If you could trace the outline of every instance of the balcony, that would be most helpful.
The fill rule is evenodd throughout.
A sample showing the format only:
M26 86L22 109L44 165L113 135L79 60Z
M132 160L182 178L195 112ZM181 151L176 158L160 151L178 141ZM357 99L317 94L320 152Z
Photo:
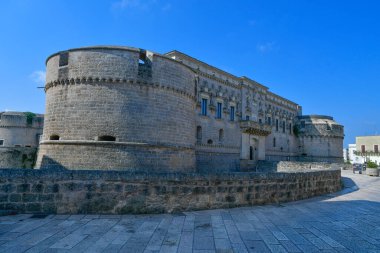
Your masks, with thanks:
M244 133L246 133L259 136L268 136L270 133L271 135L272 128L270 125L264 124L260 124L260 123L248 120L243 120L245 121L240 121L240 127Z
M371 151L367 151L363 152L359 151L354 151L354 154L357 156L367 157L368 156L376 156L376 157L380 156L380 153L379 152Z

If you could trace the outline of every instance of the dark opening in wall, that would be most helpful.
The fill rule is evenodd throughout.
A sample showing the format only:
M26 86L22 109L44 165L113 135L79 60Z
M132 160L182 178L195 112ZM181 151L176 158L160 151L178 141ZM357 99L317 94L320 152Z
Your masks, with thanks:
M224 138L224 130L223 129L219 129L219 141L222 142Z
M196 136L197 142L197 143L201 143L202 141L202 128L201 126L197 126Z
M110 136L106 135L104 136L100 136L98 137L98 141L116 141L116 138L114 136Z
M49 139L52 140L59 140L60 138L60 136L58 135L51 135Z
M4 144L4 140L0 140L0 146L3 146Z
M211 144L209 145L213 144L212 138L211 140L210 138L207 142L207 144Z
M152 76L152 67L151 60L148 58L145 50L141 50L139 55L138 66L138 74L140 77L147 78L151 78Z
M59 61L59 67L65 66L68 65L69 55L69 53L67 52L62 52L61 54L60 52Z

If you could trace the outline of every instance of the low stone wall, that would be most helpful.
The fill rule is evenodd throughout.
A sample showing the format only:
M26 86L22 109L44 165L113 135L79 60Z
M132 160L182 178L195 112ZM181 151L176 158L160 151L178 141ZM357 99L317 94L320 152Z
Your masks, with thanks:
M34 165L36 160L37 148L27 147L0 147L0 168L33 168Z
M113 214L136 213L167 213L205 209L226 208L251 205L294 201L341 190L341 175L339 170L329 170L288 173L242 173L204 174L152 174L111 171L85 171L0 169L0 209L28 213L50 213L69 214L82 213Z
M313 170L338 169L344 169L349 165L342 163L337 163L317 162L299 162L285 161L281 161L276 164L278 172L282 172L297 171L310 169Z

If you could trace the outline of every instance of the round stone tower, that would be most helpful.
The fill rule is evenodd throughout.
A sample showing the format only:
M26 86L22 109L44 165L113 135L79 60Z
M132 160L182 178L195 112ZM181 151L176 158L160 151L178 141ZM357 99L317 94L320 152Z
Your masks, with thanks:
M195 75L192 70L179 62L152 52L139 49L123 47L97 46L66 50L52 55L46 60L46 109L44 129L36 166L38 168L44 168L61 166L68 169L96 169L154 171L175 171L190 172L195 171L195 114Z
M343 149L344 127L335 121L333 117L320 115L310 115L308 116L298 116L296 126L300 143L299 149L301 156L305 161L326 162L343 162Z

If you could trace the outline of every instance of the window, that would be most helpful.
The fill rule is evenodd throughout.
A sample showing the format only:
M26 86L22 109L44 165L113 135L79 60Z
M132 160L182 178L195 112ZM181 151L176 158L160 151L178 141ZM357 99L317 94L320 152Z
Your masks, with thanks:
M236 107L232 106L230 108L230 121L234 121L235 115L235 108Z
M59 135L51 135L49 139L52 140L59 140L60 139Z
M259 122L259 124L262 124L262 119L260 117Z
M247 114L246 119L248 122L250 119L250 118Z
M276 131L279 131L279 121L280 120L276 119Z
M138 75L142 77L149 78L153 77L152 76L152 68L151 63L147 55L145 50L140 50L139 58L138 63Z
M361 145L361 152L364 153L366 152L366 146L365 145Z
M59 60L59 67L66 66L68 65L69 55L69 53L67 52L62 52L64 53L60 53Z
M105 136L100 136L98 137L98 141L116 141L116 138L113 136L103 135Z
M209 139L207 142L207 144L212 145L213 143L212 139Z
M276 138L273 138L273 147L276 147Z
M269 125L272 125L271 118L272 117L268 117L268 119L267 120Z
M379 153L379 146L378 145L374 145L374 151L375 153Z
M306 124L305 121L301 121L301 128L305 128Z
M285 133L286 126L286 122L284 120L282 126L283 133Z
M207 116L207 105L208 99L202 98L201 107L201 111L202 115Z
M222 142L224 138L224 131L225 130L221 129L219 131L219 142Z
M218 102L217 105L216 117L217 119L221 119L222 117L222 103Z
M201 143L202 141L202 128L201 126L197 126L197 128L196 132L197 130L196 135L197 143Z
M331 127L326 120L326 124L327 126L326 127L328 131L331 131Z
M0 146L3 146L4 144L4 140L0 140Z
M289 123L289 134L292 134L292 123Z

